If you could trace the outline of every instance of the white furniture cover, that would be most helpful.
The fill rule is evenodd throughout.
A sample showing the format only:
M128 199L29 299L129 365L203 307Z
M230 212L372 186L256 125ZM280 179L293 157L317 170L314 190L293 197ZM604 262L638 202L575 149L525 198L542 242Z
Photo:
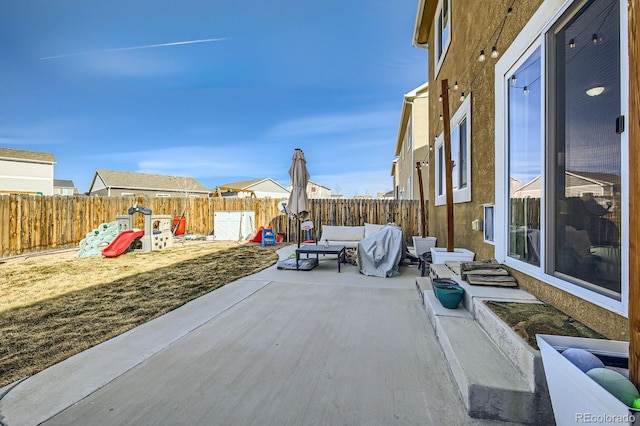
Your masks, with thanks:
M403 255L403 235L400 228L392 225L386 225L379 231L364 239L358 243L358 249L357 254L360 271L363 275L382 277L390 277L399 275L399 265Z

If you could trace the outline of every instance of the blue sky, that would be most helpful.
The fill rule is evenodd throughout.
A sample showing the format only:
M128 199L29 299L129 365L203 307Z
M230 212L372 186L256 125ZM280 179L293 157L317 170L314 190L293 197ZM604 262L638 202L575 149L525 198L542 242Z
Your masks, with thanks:
M426 52L411 46L417 0L248 0L240 2L216 0L46 0L0 0L0 39L4 48L0 60L0 147L50 152L56 154L55 179L72 179L81 192L87 191L97 168L195 177L208 188L233 181L270 177L286 186L289 182L288 170L294 148L304 150L312 180L349 196L392 190L390 173L403 95L427 80Z

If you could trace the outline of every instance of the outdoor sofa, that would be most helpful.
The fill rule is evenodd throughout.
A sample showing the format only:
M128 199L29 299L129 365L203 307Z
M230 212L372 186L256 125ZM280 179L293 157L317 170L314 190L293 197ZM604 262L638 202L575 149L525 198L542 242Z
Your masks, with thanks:
M365 222L364 226L342 226L322 225L322 234L318 244L325 244L325 241L329 241L329 244L336 245L343 245L347 248L357 248L359 242L366 238L383 229L385 225L371 224Z

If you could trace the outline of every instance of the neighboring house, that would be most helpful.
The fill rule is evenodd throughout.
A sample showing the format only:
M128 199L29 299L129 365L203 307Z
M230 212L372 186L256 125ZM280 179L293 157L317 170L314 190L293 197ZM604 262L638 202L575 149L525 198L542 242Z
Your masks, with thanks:
M392 163L392 174L394 182L394 191L397 199L420 200L420 188L418 174L417 163L420 163L423 186L423 196L428 199L428 193L429 175L428 171L429 165L428 157L429 151L429 85L426 83L404 95L395 149L395 158Z
M54 195L74 195L78 194L78 190L75 186L72 180L68 180L54 179L53 190Z
M630 159L638 156L637 144L630 144L625 122L637 126L629 116L629 57L635 54L629 50L628 5L626 0L520 0L497 0L488 7L486 3L457 0L420 0L412 44L428 50L428 71L430 91L428 115L431 129L437 129L427 140L434 147L429 156L429 228L441 247L446 245L446 201L444 137L439 116L443 113L443 86L449 101L455 231L453 245L474 250L477 259L494 258L508 266L524 289L607 336L618 340L628 339L629 274L632 258L629 235L630 213L629 193L636 194L637 184L630 184ZM489 220L490 238L470 226L476 219ZM588 248L576 253L577 236Z
M308 181L306 190L308 199L328 199L332 198L331 189L325 186L316 183L311 181ZM286 187L289 192L293 189L291 184Z
M390 176L392 177L393 199L400 199L399 194L400 189L399 178L400 178L398 170L398 163L399 159L396 157L392 162Z
M30 151L4 148L0 148L0 194L4 193L23 194L28 193L46 195L54 195L53 182L55 158L52 153Z
M213 190L214 195L218 192L217 189L222 189L222 196L225 192L232 194L240 198L251 197L252 194L259 198L288 198L290 192L284 187L272 179L270 178L261 178L252 180L236 182L232 182L221 185Z
M592 196L606 198L616 197L616 192L620 192L620 176L604 174L599 174L580 172L575 172L565 171L565 197L583 197L588 194ZM516 188L512 188L512 193L511 198L525 198L527 197L540 199L542 195L541 182L541 176L537 175L532 181Z
M142 195L154 197L174 197L205 198L210 196L210 191L196 180L190 177L172 176L151 174L97 169L87 195L96 196L124 196L133 195L138 196Z
M394 196L394 191L389 191L387 192L378 192L376 196L376 199L383 200L391 200L395 199Z

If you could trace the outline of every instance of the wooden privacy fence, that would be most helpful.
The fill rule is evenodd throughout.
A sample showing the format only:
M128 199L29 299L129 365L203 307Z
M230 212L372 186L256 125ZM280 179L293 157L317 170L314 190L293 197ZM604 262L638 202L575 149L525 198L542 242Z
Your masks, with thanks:
M199 235L208 235L214 233L214 213L224 211L252 211L255 215L255 227L272 226L276 232L285 234L288 241L297 241L299 229L296 223L278 210L279 199L223 198L156 198L140 196L108 197L11 195L0 195L0 258L37 251L76 246L89 233L102 224L114 221L117 215L126 215L129 208L136 204L151 209L153 214L179 216L185 214L187 232ZM322 225L362 225L366 222L382 224L393 222L401 226L406 240L410 241L412 235L418 235L420 227L419 218L419 202L408 200L363 200L341 199L337 200L311 200L311 218L319 234ZM143 216L137 213L134 217L134 227L144 229Z

